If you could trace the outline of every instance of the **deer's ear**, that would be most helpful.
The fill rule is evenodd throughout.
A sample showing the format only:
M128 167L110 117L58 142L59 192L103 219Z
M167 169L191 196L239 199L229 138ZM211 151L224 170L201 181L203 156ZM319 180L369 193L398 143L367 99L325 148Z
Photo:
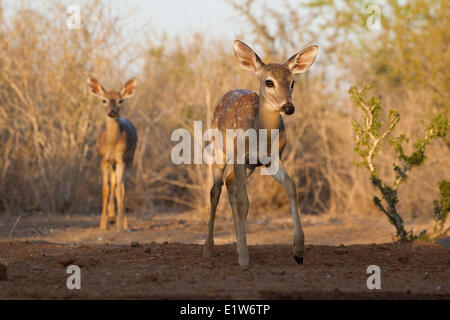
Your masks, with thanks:
M134 93L138 82L137 81L135 78L132 78L125 83L121 91L120 92L121 97L123 98L127 98L131 97Z
M239 64L243 69L257 73L260 67L264 66L263 62L253 50L243 42L239 40L235 40L234 45L234 52Z
M90 77L88 77L87 82L90 89L90 93L97 96L102 97L104 96L105 91L103 87L101 85L96 78Z
M283 64L294 74L302 73L307 71L314 62L318 51L318 45L312 45L307 47L293 56Z

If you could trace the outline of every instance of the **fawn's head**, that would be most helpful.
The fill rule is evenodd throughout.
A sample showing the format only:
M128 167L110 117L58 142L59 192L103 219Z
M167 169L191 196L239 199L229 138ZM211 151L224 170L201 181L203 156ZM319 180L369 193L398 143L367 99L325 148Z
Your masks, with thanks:
M260 81L260 95L264 97L274 111L283 112L287 115L293 114L295 110L292 100L292 94L294 86L294 75L305 72L310 68L314 61L318 51L318 45L313 45L309 46L297 53L282 64L272 63L266 65L252 49L240 40L234 41L234 52L240 66L244 69L252 72L257 76Z
M114 118L119 117L121 107L123 107L125 99L129 98L134 94L135 88L137 84L137 81L134 77L126 82L120 92L114 91L106 91L103 87L98 81L98 80L90 76L87 80L88 85L92 94L100 98L106 114L109 117Z

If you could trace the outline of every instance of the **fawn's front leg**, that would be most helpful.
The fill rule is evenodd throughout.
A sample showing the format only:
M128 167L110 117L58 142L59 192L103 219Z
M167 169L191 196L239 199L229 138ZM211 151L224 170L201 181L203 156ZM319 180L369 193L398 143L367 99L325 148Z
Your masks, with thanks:
M128 228L125 216L124 215L124 198L125 194L124 179L124 163L116 163L116 188L115 193L116 191L117 211L117 230L121 231Z
M111 191L109 195L108 210L108 221L112 223L116 222L115 221L115 199L116 181L117 177L115 171L116 170L110 170L110 175L109 173L110 181L110 189Z
M101 162L102 180L102 210L100 222L100 229L102 230L106 230L107 228L107 210L109 195L110 191L112 194L113 190L110 190L109 181L109 176L111 169L110 165L107 162L103 161Z
M299 264L303 264L304 248L304 235L299 216L298 204L296 188L296 185L286 171L281 160L278 159L278 171L273 176L285 189L290 203L290 207L294 226L294 242L293 253L295 261Z

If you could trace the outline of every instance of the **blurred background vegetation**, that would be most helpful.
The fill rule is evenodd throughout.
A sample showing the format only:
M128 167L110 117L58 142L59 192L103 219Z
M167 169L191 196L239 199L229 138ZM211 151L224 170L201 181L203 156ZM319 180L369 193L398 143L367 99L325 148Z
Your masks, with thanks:
M105 119L97 100L89 95L85 79L88 74L96 76L107 89L118 89L129 76L136 76L139 82L136 96L130 100L124 113L136 126L140 137L134 160L134 168L127 186L127 210L137 212L169 212L191 210L200 216L207 216L211 179L208 165L173 165L170 160L172 130L183 127L193 131L193 120L202 120L206 129L216 103L229 90L237 88L258 89L255 77L236 66L231 40L203 31L170 36L152 33L152 28L133 30L133 12L118 14L112 1L85 1L82 29L68 31L66 8L58 1L45 1L45 14L26 6L6 16L4 4L0 6L0 212L100 213L101 179L96 141ZM424 131L418 123L440 113L449 115L450 65L450 8L447 0L381 1L381 30L370 30L365 23L370 16L366 9L373 1L341 1L323 0L291 2L283 1L269 7L265 1L248 1L230 1L226 3L234 9L236 21L246 26L238 37L255 48L264 62L281 62L310 43L319 43L320 49L315 64L309 72L298 77L293 95L296 113L285 119L289 144L284 153L285 164L298 186L298 199L303 213L327 215L334 218L343 218L347 215L363 215L379 214L372 202L373 190L366 171L354 165L351 119L359 119L346 94L351 85L376 84L375 94L387 107L397 109L403 116L397 130L413 137ZM429 209L439 193L435 182L450 175L449 138L430 144L428 158L422 170L412 173L403 190L401 208L406 218L429 217ZM249 196L253 215L286 211L289 203L282 189L273 179L255 174L250 179ZM391 151L377 158L379 175L388 177L394 161ZM227 200L222 199L219 210L228 210ZM129 65L139 65L131 74Z

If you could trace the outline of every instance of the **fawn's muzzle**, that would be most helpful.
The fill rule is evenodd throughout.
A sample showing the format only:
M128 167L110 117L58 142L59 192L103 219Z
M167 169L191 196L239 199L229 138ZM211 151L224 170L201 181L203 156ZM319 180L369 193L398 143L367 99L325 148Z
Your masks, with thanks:
M116 115L118 115L116 111L113 110L109 112L108 115L108 116L114 118L118 116Z
M282 110L286 115L290 115L294 113L295 112L295 108L293 104L292 103L288 103L282 106Z

